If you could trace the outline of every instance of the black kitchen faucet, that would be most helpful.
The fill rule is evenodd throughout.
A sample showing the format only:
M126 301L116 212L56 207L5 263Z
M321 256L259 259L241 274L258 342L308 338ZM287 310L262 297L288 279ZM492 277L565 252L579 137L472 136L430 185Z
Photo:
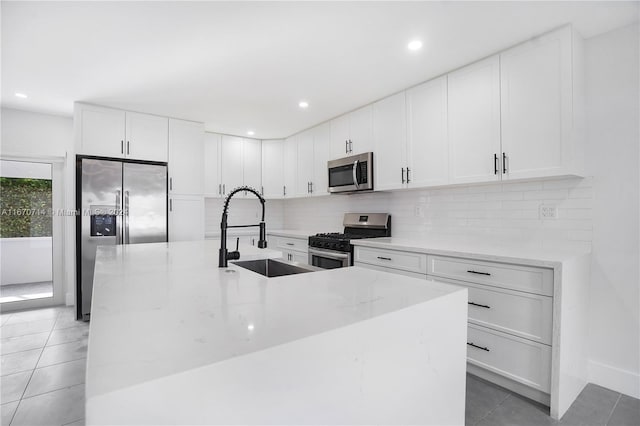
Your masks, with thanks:
M227 228L259 227L259 235L258 248L267 248L265 220L265 199L253 188L246 186L243 186L233 189L226 198L223 209L221 223L220 227L221 231L221 247L219 251L219 267L228 267L228 260L236 260L240 258L240 253L236 244L236 251L229 252L226 247L227 233ZM229 226L227 223L229 202L234 195L240 191L251 192L260 200L262 207L262 215L260 224L244 225L235 225Z

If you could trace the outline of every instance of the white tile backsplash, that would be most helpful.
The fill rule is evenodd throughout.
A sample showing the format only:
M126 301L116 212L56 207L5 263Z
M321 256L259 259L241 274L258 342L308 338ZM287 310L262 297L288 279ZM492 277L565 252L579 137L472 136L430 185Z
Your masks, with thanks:
M261 205L257 198L239 198L234 197L229 203L228 220L229 225L259 224L261 216ZM205 198L205 233L208 234L219 232L224 199ZM283 201L279 200L267 200L265 206L265 219L267 230L272 229L283 229Z
M473 241L489 238L503 240L507 243L517 242L524 245L539 247L591 248L592 220L592 178L563 178L553 180L459 186L448 188L424 189L345 195L339 195L287 200L283 202L283 224L288 229L320 229L326 232L341 230L344 212L387 212L392 214L392 236L403 238L449 238ZM558 219L539 219L539 208L541 204L556 206L558 213Z

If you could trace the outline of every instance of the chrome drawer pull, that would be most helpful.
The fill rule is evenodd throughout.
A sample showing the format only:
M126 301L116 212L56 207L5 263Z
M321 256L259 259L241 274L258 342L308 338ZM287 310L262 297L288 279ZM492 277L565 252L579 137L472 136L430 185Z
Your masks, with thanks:
M392 259L387 257L377 256L378 259L383 260L391 261Z
M468 302L469 305L471 305L484 308L490 309L490 306L481 304L479 304L472 302Z
M293 246L294 246L294 243L287 242L286 245Z
M473 270L467 270L468 273L470 273L489 276L492 274L485 272L480 272Z
M471 346L475 348L483 350L488 352L490 351L487 347L483 347L476 345L473 343L467 342L467 345Z

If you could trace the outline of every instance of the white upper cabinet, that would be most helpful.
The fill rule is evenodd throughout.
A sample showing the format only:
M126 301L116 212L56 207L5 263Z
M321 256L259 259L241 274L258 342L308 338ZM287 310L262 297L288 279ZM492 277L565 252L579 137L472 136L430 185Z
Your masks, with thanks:
M220 151L221 135L212 133L205 133L204 148L204 194L208 197L218 197L222 196L222 191L220 177Z
M573 127L573 76L572 31L569 26L539 37L500 54L502 142L502 150L507 163L502 166L505 172L503 179L544 177L554 175L570 174L575 171L576 156L574 152Z
M125 141L126 137L125 132L125 126L126 120L125 111L88 105L76 104L75 109L74 120L76 124L76 134L79 138L78 151L83 154L108 157L124 157Z
M500 136L500 77L499 56L494 56L448 74L448 118L450 183L467 183L500 180L501 176L499 172L501 151Z
M407 154L408 160L405 166L409 168L408 187L419 187L444 185L449 182L449 164L447 88L447 75L414 87L406 92L407 106Z
M276 199L283 198L284 176L284 140L262 140L262 187L264 197L268 199Z
M202 195L204 191L204 125L200 123L173 119L169 119L169 192L173 194L183 194Z
M313 165L314 163L314 139L313 128L297 134L297 175L295 191L295 196L311 196L311 185L314 175Z
M76 129L77 140L76 145L79 153L97 156L166 162L168 154L168 119L164 117L83 104L75 104L74 122Z
M126 133L125 156L129 158L143 160L167 162L168 156L168 118L145 114L130 112L126 112Z
M222 195L226 196L235 188L243 185L244 176L243 163L243 138L234 136L222 135L221 141L220 172L222 188Z
M407 164L406 125L406 112L405 91L377 102L373 106L373 132L375 144L374 155L374 188L378 190L385 190L403 188L406 183Z
M296 136L292 136L284 140L284 177L283 196L287 198L295 197L296 192L297 160L297 149Z
M254 139L245 139L243 141L243 184L256 190L258 193L262 193L262 162L261 141Z
M327 162L329 158L329 154L331 137L331 124L328 122L315 127L313 130L314 137L313 154L314 159L313 164L313 177L311 181L311 192L313 196L317 196L328 195L328 175Z
M373 108L370 104L357 110L339 117L331 121L331 130L330 155L331 159L339 158L365 152L372 151L374 146L373 133Z

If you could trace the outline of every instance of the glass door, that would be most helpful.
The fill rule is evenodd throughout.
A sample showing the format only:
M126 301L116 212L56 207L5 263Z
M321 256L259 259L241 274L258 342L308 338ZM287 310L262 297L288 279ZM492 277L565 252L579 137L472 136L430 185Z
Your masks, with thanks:
M54 205L54 186L53 182L54 168L52 163L0 160L0 302L3 311L8 310L40 307L62 303L62 297L54 278L54 235L58 232Z

